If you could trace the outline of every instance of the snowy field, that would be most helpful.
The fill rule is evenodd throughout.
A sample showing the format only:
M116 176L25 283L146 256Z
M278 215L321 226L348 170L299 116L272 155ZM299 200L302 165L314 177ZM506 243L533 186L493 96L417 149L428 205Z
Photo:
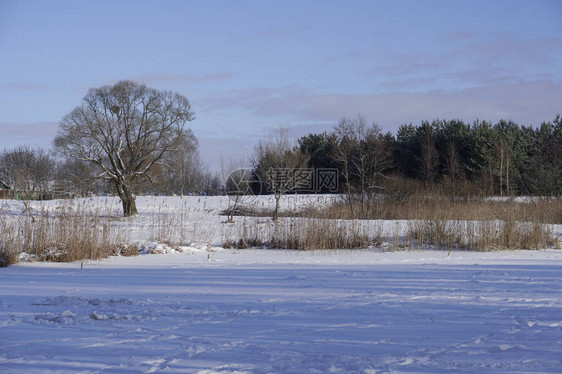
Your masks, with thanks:
M554 250L480 253L414 252L382 253L369 252L299 253L289 251L245 250L113 258L85 265L41 263L23 264L0 270L0 368L3 373L80 372L84 373L127 372L259 373L350 372L364 373L409 372L560 372L562 365L562 252Z
M130 242L152 243L159 230L179 219L186 228L184 245L181 252L133 257L114 257L82 264L22 263L0 270L0 373L310 373L434 373L439 372L492 373L558 373L562 371L562 250L484 252L408 251L385 253L379 250L304 252L257 249L245 250L221 250L217 244L243 221L230 226L216 213L227 204L218 198L184 198L168 199L139 197L139 217L113 220ZM77 201L73 204L91 204L108 216L119 215L119 206L114 199ZM17 215L20 208L13 202L4 202L3 213ZM56 209L57 202L45 202L48 209ZM153 218L168 211L171 218Z

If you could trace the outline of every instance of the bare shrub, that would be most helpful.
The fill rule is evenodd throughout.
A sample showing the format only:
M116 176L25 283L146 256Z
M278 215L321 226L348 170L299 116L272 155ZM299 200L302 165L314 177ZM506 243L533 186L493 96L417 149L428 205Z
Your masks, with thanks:
M357 218L365 218L369 216L370 200L383 188L382 183L385 171L391 167L391 147L378 125L374 124L368 125L365 118L360 115L354 118L343 117L336 126L333 133L334 159L339 166L345 187L350 215Z
M308 163L308 157L299 150L293 143L291 139L287 128L279 128L273 137L264 141L260 141L256 147L253 159L254 169L257 175L265 184L266 189L275 196L275 209L272 216L273 221L278 221L279 215L280 199L286 194L301 187L303 182L301 173Z
M12 250L4 248L0 249L0 267L7 267L11 265L16 264L18 261L18 257L16 253Z
M0 249L0 267L6 267L15 264L19 262L18 254L14 251L10 249Z

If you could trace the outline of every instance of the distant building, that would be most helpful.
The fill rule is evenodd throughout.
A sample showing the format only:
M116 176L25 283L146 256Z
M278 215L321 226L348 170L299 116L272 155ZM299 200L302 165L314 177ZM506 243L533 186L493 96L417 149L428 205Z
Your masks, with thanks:
M1 181L0 182L0 199L7 199L11 198L12 195L9 186L5 183Z

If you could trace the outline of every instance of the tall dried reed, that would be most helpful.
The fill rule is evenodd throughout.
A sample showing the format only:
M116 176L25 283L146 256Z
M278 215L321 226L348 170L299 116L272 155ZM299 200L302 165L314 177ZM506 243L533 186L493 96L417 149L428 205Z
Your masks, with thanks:
M373 228L372 225L364 225L357 221L351 221L292 217L275 223L259 221L252 219L245 220L237 235L235 234L224 240L223 247L228 248L238 248L261 247L279 249L312 250L343 249L351 249L366 248L377 244L381 238L381 230Z
M25 253L32 259L40 261L69 262L90 259L98 259L106 257L119 251L119 247L115 241L111 231L111 226L107 220L102 220L98 214L64 207L55 212L44 209L33 216L29 215L14 216L0 215L0 226L2 230L2 239L0 239L0 250L11 255L11 261L7 264L15 263L21 254Z
M380 242L394 250L401 248L424 248L459 249L483 251L495 249L534 249L559 246L558 240L553 238L549 225L562 223L562 199L551 198L498 199L473 197L452 198L439 193L404 193L375 196L369 203L366 215L360 217L354 216L345 198L334 204L323 207L310 207L298 213L297 224L279 222L267 234L262 233L248 238L249 229L242 232L239 240L227 240L225 244L246 247L251 243L260 243L268 247L300 249L319 249L362 248L373 246ZM368 234L364 229L365 225L360 223L376 220L410 220L408 231L401 236L396 232L383 239L380 233L373 234L373 228ZM264 211L258 211L255 216L264 216Z
M458 221L428 220L426 221L412 221L408 233L412 247L423 248L429 246L441 249L461 249L481 251L511 249L538 249L558 245L552 236L548 226L540 223L526 223L510 221Z

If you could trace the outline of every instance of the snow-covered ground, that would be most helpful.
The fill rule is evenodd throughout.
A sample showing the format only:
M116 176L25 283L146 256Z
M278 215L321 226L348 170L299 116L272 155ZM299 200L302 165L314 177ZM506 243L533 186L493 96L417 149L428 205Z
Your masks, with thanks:
M69 200L33 201L29 204L34 215L40 217L42 212L49 212L51 218L63 211L70 214L94 214L104 222L109 222L112 234L119 243L137 244L141 247L153 248L160 242L174 243L179 246L198 247L219 247L227 240L240 238L245 229L256 229L266 233L274 227L269 217L235 217L235 223L226 223L227 217L219 214L232 205L228 196L176 196L172 197L141 196L137 198L138 215L126 218L122 217L122 207L118 197L99 197ZM317 206L335 201L338 197L330 195L310 195L306 196L288 196L283 198L280 210L298 210L309 205ZM0 200L0 218L17 220L21 216L23 209L23 203L13 200ZM260 196L245 199L246 206L259 210L273 209L276 201L270 196ZM394 225L389 225L389 229L395 229ZM281 221L288 222L288 218Z
M170 250L161 243L173 243L176 248L219 248L227 241L236 241L242 237L260 236L265 241L277 228L298 225L302 226L300 219L282 217L276 227L268 217L235 217L235 223L226 223L227 217L219 214L230 206L229 198L225 196L202 197L198 196L177 196L173 197L139 196L137 202L139 214L133 217L123 218L120 200L115 197L103 197L69 200L35 201L30 203L32 211L37 216L41 216L41 212L48 212L52 218L62 211L72 214L90 213L100 218L100 222L107 222L111 227L111 232L116 242L137 245L141 250L148 251L156 249L160 252ZM412 228L412 221L401 220L341 221L340 223L355 227L357 231L372 237L380 236L387 239L386 245L397 237L404 237ZM297 211L308 206L320 206L337 201L338 197L333 195L290 195L282 197L281 204L281 211ZM16 219L21 216L23 206L20 202L12 200L0 200L0 218L9 219ZM248 206L258 210L272 210L276 204L272 196L258 196L244 199ZM550 225L551 234L562 244L562 225Z
M85 264L82 270L79 264L30 263L0 269L0 371L4 373L66 372L70 373L151 372L202 373L409 372L432 373L450 371L479 373L486 372L560 372L562 365L562 252L557 250L473 253L436 251L383 253L370 251L324 252L303 253L290 251L246 250L240 251L199 252L112 258Z
M229 225L216 213L228 204L219 198L165 198L139 197L139 217L118 219L119 205L115 199L96 199L71 202L76 210L80 204L111 218L123 239L148 245L168 226L185 245L183 253L118 257L82 264L23 263L0 270L0 373L147 373L154 372L187 373L290 373L326 372L389 373L483 372L524 373L562 372L562 250L477 252L449 251L406 251L387 253L377 250L324 251L306 252L255 249L247 250L221 250L217 244L245 224L242 218ZM4 202L2 214L17 216L21 208L14 202ZM56 211L58 202L44 202L42 206ZM396 230L400 224L388 222L382 226ZM260 225L269 225L267 219L257 219Z

